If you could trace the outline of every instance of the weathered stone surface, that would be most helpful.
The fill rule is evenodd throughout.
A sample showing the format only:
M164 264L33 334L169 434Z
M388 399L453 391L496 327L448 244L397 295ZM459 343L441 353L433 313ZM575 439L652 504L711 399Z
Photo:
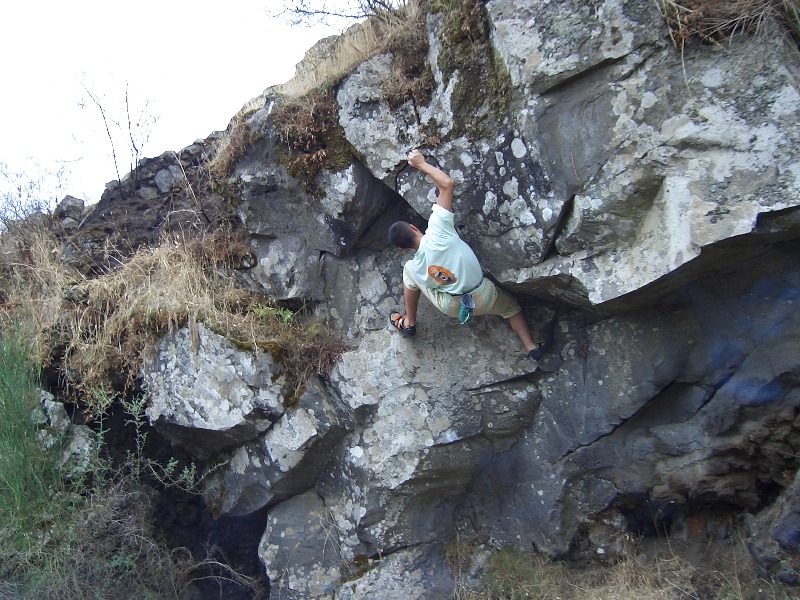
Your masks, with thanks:
M624 58L645 44L658 42L664 39L663 25L658 11L637 0L592 0L588 2L577 0L556 3L513 0L492 0L486 4L491 19L494 46L502 57L514 84L524 88L527 95L534 96L557 86L579 75L583 75L605 64Z
M176 185L185 180L184 176L179 165L170 165L167 169L163 169L158 172L154 178L154 182L161 193L168 193Z
M797 558L800 379L800 246L800 168L796 47L780 42L768 48L747 41L717 49L689 44L682 56L672 45L655 3L644 0L541 2L490 0L486 5L495 49L511 80L502 115L492 113L482 88L472 90L466 70L445 68L444 21L430 18L428 59L435 85L429 105L389 105L382 84L392 64L389 55L374 56L338 85L339 121L356 160L301 183L289 175L269 117L275 90L251 103L249 124L255 135L230 180L243 191L238 213L251 239L258 264L238 277L250 286L279 299L303 298L351 344L326 381L314 382L292 407L281 403L280 373L267 355L241 353L202 329L194 347L186 329L165 340L144 375L155 399L148 415L170 435L199 454L225 462L209 479L205 499L221 515L267 510L270 522L258 552L273 583L273 597L320 598L361 596L439 598L451 593L439 546L454 535L485 535L494 543L561 557L618 556L625 550L614 543L626 531L680 528L711 507L749 516L749 545L761 568L790 582L796 575L780 561ZM405 164L406 153L418 145L454 178L456 225L493 277L518 293L534 330L557 314L556 346L539 364L530 363L502 318L483 317L463 328L421 301L417 337L406 340L388 328L388 312L402 307L400 269L409 255L388 247L383 237L396 218L423 225L435 200L430 181ZM92 222L100 230L116 210L139 210L150 191L124 209L117 184ZM154 177L167 166L164 156L142 171L141 189L158 189ZM84 229L83 247L95 252L101 243ZM464 89L482 96L465 104ZM163 209L144 213L163 221Z
M321 301L325 299L323 292L322 277L324 255L317 250L309 247L304 237L293 235L278 237L267 237L257 235L250 237L250 246L256 261L252 268L243 273L240 277L252 288L257 289L275 300L285 300L302 298L314 301Z
M302 396L259 438L220 456L224 463L213 472L204 484L204 494L207 503L217 515L224 514L239 515L248 514L311 488L327 466L332 451L346 434L353 429L353 419L350 412L316 380L311 380L306 386Z
M269 516L267 528L261 541L258 551L271 582L270 597L280 597L288 600L310 598L330 598L338 587L340 582L342 558L339 553L338 535L335 524L330 521L323 501L315 492L308 491L274 507Z
M185 327L164 337L157 346L155 355L143 367L144 386L150 401L146 412L150 421L199 457L206 457L226 447L252 440L265 431L282 416L287 392L281 370L269 354L260 350L250 351L239 350L231 342L209 330L200 322L195 327Z
M404 339L380 325L380 330L365 335L359 349L344 356L330 379L340 398L354 411L358 425L338 449L315 489L324 500L328 516L336 525L338 553L352 564L360 556L388 555L405 546L432 543L446 535L452 526L452 499L460 496L492 450L502 451L532 417L539 401L524 378L535 369L519 351L514 334L497 318L477 319L473 327L459 328L424 304L420 310L419 334L413 341ZM310 564L298 562L286 568L288 576L299 580ZM456 351L447 362L437 359L446 343ZM289 542L274 541L282 553L290 553Z
M71 219L75 221L80 221L84 213L85 208L85 204L84 200L68 195L58 204L53 213L54 217L58 219Z
M556 245L558 255L530 268L510 267L497 277L520 290L546 294L548 280L564 276L579 294L585 291L587 304L602 305L656 282L701 256L705 248L756 230L759 215L796 206L798 191L798 115L800 98L791 64L797 49L775 43L769 52L755 53L749 45L736 45L714 53L694 46L679 57L665 40L647 39L658 30L654 11L645 11L634 2L607 2L573 12L567 5L549 5L544 16L524 22L535 25L524 37L518 27L527 9L514 2L496 1L488 3L500 47L510 71L516 83L527 95L519 120L523 137L537 139L556 190L572 196ZM569 29L558 44L537 44L556 23ZM554 60L573 46L583 49L573 60ZM583 27L573 27L581 12L586 11ZM593 26L589 11L600 19ZM554 289L563 290L563 283L557 282ZM526 43L540 48L535 53ZM683 281L675 276L673 286Z
M345 600L358 600L364 598L381 598L387 600L404 600L410 598L448 599L453 598L454 589L452 573L443 560L444 553L441 543L429 546L425 546L401 550L382 560L377 560L366 566L367 573L352 581L347 581L337 590L336 597Z
M555 198L539 156L540 152L537 144L525 140L515 129L501 124L493 139L446 138L454 118L469 119L468 115L454 115L450 97L459 77L457 70L447 81L437 65L439 21L430 20L431 49L429 58L437 83L430 105L418 113L410 101L393 110L385 98L384 81L391 68L391 57L383 54L365 62L341 85L337 98L341 106L340 121L348 140L366 159L366 164L375 176L398 190L414 209L427 220L435 198L434 191L425 176L406 166L407 152L425 142L422 129L436 127L435 132L443 137L437 148L428 151L430 161L446 170L455 181L455 210L465 237L473 246L489 272L507 263L534 265L544 256L550 243L549 237L558 221L564 199Z
M408 153L424 141L412 104L408 102L393 111L386 99L383 84L391 70L391 55L379 55L361 64L346 80L338 91L337 100L341 107L339 120L349 141L366 159L366 165L377 178L386 181L390 174L396 174L401 169ZM381 147L381 152L374 151Z
M34 408L31 418L40 428L37 434L38 440L42 447L49 450L55 447L60 447L60 455L57 463L67 477L84 477L86 472L90 469L99 449L100 441L94 431L88 426L72 423L66 411L64 404L55 400L54 396L48 392L41 390L41 405Z
M794 246L727 274L689 287L658 311L646 311L598 323L580 331L570 331L561 352L564 363L555 373L542 376L536 384L543 398L537 416L510 452L492 459L459 511L478 529L487 529L502 543L537 549L555 555L567 554L571 542L596 514L616 505L633 525L657 518L666 520L696 504L714 503L751 511L759 506L758 482L771 481L784 483L782 472L795 472L794 450L800 442L795 423L800 401L796 388L800 323L795 313L800 279ZM521 522L558 524L550 528L518 528Z

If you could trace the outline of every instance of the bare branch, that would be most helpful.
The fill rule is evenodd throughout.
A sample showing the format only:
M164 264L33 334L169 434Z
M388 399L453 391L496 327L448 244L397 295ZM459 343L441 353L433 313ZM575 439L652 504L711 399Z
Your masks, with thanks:
M121 184L121 180L116 153L116 147L109 126L104 107L97 97L88 88L82 81L81 85L88 96L92 100L99 110L104 124L111 147L112 155L118 182Z

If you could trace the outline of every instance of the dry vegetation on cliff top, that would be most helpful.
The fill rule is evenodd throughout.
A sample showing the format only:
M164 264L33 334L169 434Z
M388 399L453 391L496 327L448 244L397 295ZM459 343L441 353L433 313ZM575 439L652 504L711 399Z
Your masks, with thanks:
M231 249L239 243L234 235L224 230L203 236L165 238L158 247L140 249L132 258L119 261L115 269L91 279L60 261L61 241L47 226L29 224L6 231L0 240L0 320L4 326L14 322L26 322L36 362L46 366L56 364L67 387L87 398L96 397L95 390L130 389L135 383L142 361L160 336L185 324L195 331L198 320L246 348L260 347L280 357L297 389L314 371L324 375L345 347L332 332L313 319L294 315L265 298L237 286L228 265ZM90 414L97 416L105 406L88 406Z
M345 76L353 72L359 64L378 54L391 53L393 69L385 76L383 87L386 99L395 106L409 99L421 103L428 99L434 84L432 75L426 61L428 46L425 23L429 3L424 0L406 0L393 10L383 3L367 3L378 10L370 18L351 27L336 39L323 41L309 51L298 67L295 77L274 89L280 96L271 113L273 126L280 139L285 163L290 173L304 184L309 184L322 167L335 170L353 163L352 148L345 140L339 126L335 90ZM247 126L247 118L273 99L261 96L246 104L237 114L215 145L208 169L218 181L230 175L236 162L245 154L243 140L251 141L258 135ZM317 195L320 191L309 186L306 190Z

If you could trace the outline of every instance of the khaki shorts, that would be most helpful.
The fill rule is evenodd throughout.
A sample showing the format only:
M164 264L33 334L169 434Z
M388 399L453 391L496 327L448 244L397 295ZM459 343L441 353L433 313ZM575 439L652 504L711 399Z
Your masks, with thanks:
M499 288L489 279L484 278L482 284L471 293L476 305L473 315L480 315L488 314L501 316L508 319L521 311L521 307L515 298L508 292ZM439 311L452 317L458 317L460 305L460 296L452 296L444 292L419 284L412 276L409 260L404 266L403 275L403 281L405 286L412 290L420 290L433 304Z

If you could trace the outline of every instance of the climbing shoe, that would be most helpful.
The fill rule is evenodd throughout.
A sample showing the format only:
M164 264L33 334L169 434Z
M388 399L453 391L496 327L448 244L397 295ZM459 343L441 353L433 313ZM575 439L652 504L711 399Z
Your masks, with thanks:
M390 324L396 329L405 337L413 337L416 333L416 325L409 327L405 327L404 324L405 314L395 311L390 312Z
M537 343L535 348L534 348L528 352L528 358L538 362L547 353L554 343L554 337L556 318L554 317L545 327L542 331L544 335L544 341Z

